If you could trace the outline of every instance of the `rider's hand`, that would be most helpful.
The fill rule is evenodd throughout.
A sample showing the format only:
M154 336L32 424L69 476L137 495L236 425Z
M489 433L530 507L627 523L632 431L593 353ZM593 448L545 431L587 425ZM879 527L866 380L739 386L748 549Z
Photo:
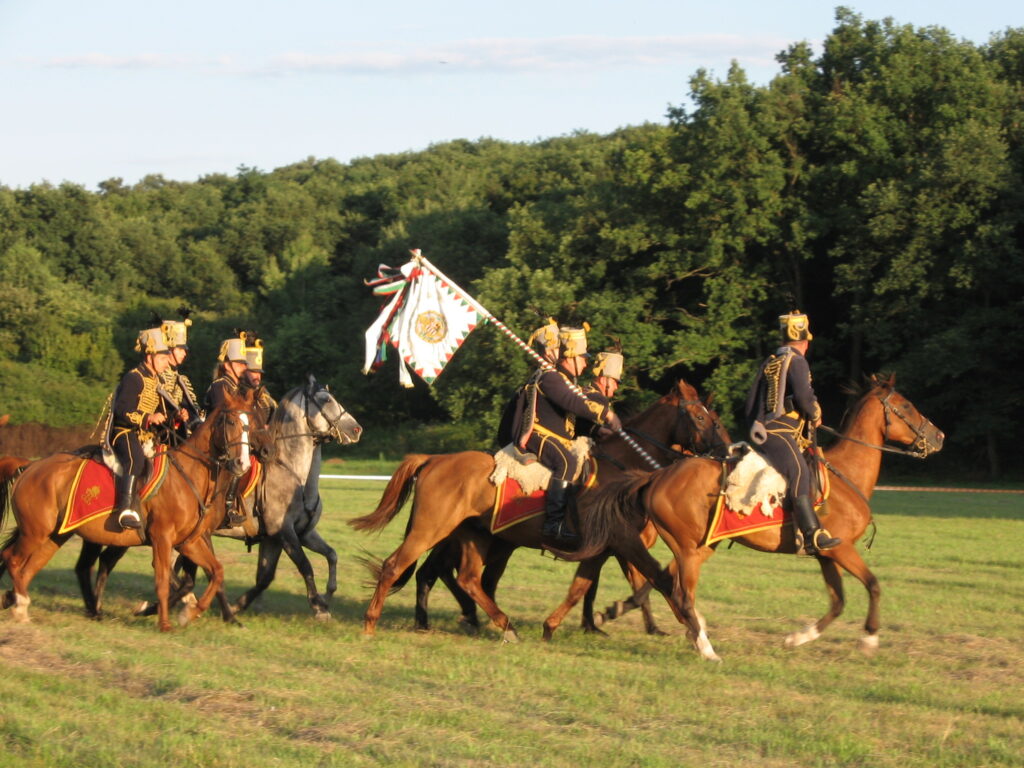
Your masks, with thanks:
M606 423L609 428L616 432L622 431L622 425L621 421L617 415L613 412L609 412L608 418Z
M153 426L161 424L166 421L166 414L162 413L154 413L147 416L147 426Z

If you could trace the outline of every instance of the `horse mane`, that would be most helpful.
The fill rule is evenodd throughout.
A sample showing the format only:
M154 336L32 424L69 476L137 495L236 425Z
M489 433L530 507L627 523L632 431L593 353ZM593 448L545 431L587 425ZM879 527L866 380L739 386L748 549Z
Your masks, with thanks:
M866 402L867 396L879 389L885 389L892 390L895 385L895 374L891 372L880 372L869 376L865 374L860 382L850 381L840 387L840 391L854 400L853 405L847 409L841 421L841 429L845 429L855 418Z

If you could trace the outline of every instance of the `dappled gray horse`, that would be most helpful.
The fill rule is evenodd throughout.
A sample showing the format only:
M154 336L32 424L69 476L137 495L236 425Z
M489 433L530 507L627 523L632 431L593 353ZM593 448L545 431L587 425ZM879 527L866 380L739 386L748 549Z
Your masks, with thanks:
M297 567L305 582L309 601L317 618L330 618L326 602L337 589L337 554L316 529L323 507L318 488L322 444L333 439L345 445L358 442L363 428L311 374L306 385L292 390L283 397L268 426L273 452L265 463L265 477L256 502L261 511L261 525L256 582L232 607L235 613L245 610L272 583L281 552L285 552ZM325 556L329 571L324 596L318 593L311 564L303 551L304 547ZM246 539L246 531L239 527L215 531L215 535Z
M363 429L325 387L310 375L306 384L291 390L282 398L267 427L268 437L264 442L272 447L264 463L265 477L257 490L261 524L258 536L250 539L242 527L218 529L214 535L259 542L256 583L230 608L222 601L225 617L244 610L273 582L281 552L286 552L304 578L310 603L317 618L330 618L327 601L337 589L337 554L316 529L323 507L318 488L322 443L334 440L346 444L356 443ZM90 572L99 555L98 551L87 552L84 547L76 569L89 615L98 616L107 577L123 553L109 548L103 552L94 589ZM328 563L328 579L324 595L318 594L312 566L302 547L323 555ZM195 566L180 558L178 564L187 576L178 595L189 593L195 578ZM135 612L142 615L152 609L147 601Z

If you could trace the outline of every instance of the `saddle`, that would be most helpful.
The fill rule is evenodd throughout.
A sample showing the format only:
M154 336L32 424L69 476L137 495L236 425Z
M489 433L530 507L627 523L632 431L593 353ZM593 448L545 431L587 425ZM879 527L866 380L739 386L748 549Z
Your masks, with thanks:
M61 519L58 534L67 533L98 517L114 512L115 493L114 470L105 460L106 455L100 445L88 445L71 452L80 460ZM143 501L153 496L159 489L167 475L169 463L165 449L159 449L151 459L147 459L147 470L140 479L138 494Z
M721 463L722 469L721 487L708 529L702 544L708 546L722 540L781 526L792 519L791 513L782 506L786 490L785 479L744 442L729 447L730 458ZM828 475L818 463L818 487L822 489L820 497L814 504L816 510L823 506L829 495L830 489Z
M521 452L512 443L494 454L495 468L489 478L490 482L496 486L495 501L491 519L491 532L496 533L513 525L544 514L546 490L552 472L542 465L534 454ZM581 455L580 470L575 480L577 487L589 488L597 482L596 461L588 455L591 442L589 438L578 438L576 450L586 452Z

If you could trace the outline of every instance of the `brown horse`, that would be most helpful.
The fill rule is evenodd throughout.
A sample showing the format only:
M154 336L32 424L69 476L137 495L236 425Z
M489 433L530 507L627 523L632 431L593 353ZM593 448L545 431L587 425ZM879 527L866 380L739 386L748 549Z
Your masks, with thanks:
M375 512L349 522L359 530L380 530L396 515L416 483L414 505L403 544L378 568L378 586L365 616L364 632L372 635L387 594L408 579L419 556L452 534L457 543L453 551L461 554L457 583L488 615L509 641L516 636L505 615L493 601L493 581L487 590L481 582L484 559L494 538L488 532L497 488L488 479L495 466L490 454L471 451L437 456L408 455L390 481ZM691 387L683 382L630 425L634 430L645 428L671 439L685 440L704 450L714 447L720 428ZM640 570L633 587L649 579L669 598L672 584L647 551L647 546L639 535L644 523L624 528L607 528L589 525L585 505L587 492L580 496L582 548L593 556L603 555L606 549ZM515 547L547 548L541 540L541 516L514 525L496 534L505 547L501 555L506 559ZM569 599L578 600L597 576L606 555L582 567ZM638 459L624 444L621 450L613 447L609 450L622 460L617 467L609 456L604 469L613 474L625 466L636 466ZM675 454L670 445L647 440L646 448L653 448L663 461L671 461ZM690 421L700 425L699 438L684 438L675 431ZM558 552L563 559L583 559L571 553ZM461 526L468 519L479 519L480 525Z
M625 420L624 429L661 465L667 465L687 455L723 455L731 439L711 407L711 396L701 400L696 389L684 380L679 380L671 392L640 413ZM462 614L459 621L473 629L479 626L475 603L458 585L456 576L461 554L458 541L450 538L434 548L417 571L416 628L424 630L428 628L427 604L431 587L440 577L459 603ZM583 598L582 628L587 632L600 632L594 619L593 608L600 572L611 553L606 552L593 559L580 563L566 599L544 622L544 638L549 640L569 611ZM638 453L615 433L597 439L591 454L597 462L597 481L601 483L620 478L627 469L650 468ZM493 597L499 580L516 545L496 537L488 547L482 583L487 593ZM642 609L646 631L650 634L664 634L657 628L646 593L632 605ZM630 585L636 590L649 583L636 569L620 558L619 563ZM658 539L653 524L648 524L641 535L648 548ZM401 577L393 589L401 588L405 581Z
M894 378L873 377L852 409L837 443L824 452L823 465L835 475L822 524L843 542L839 546L816 555L831 598L830 610L816 623L787 637L785 645L795 647L815 639L844 609L844 597L840 567L855 576L868 590L869 606L861 648L869 654L878 648L880 587L854 546L871 522L870 500L879 474L882 450L923 457L941 449L945 436L894 388ZM604 487L596 502L598 515L618 512L629 518L651 519L672 551L681 602L696 613L701 629L691 637L704 659L719 660L706 634L706 623L694 607L701 564L713 554L717 545L704 546L715 504L721 489L722 465L716 461L693 459L647 475L628 477ZM779 527L736 537L743 545L765 552L794 553L797 549L791 522ZM889 448L887 441L913 446L911 451Z
M251 392L244 398L231 397L179 448L170 450L168 459L172 468L156 494L142 503L147 537L152 547L156 591L160 602L159 625L163 632L171 629L168 613L171 549L176 549L205 568L210 584L197 604L186 606L179 621L185 624L205 611L223 583L223 568L213 553L207 534L222 521L225 513L223 497L227 471L239 476L249 469L249 430L253 405ZM28 621L29 583L73 533L58 533L60 513L66 504L80 459L73 455L58 453L30 464L14 484L10 499L16 526L0 549L0 571L9 570L14 588L3 595L0 607L14 606L15 621ZM122 530L112 514L93 519L72 531L87 540L101 545L133 546L145 543L137 530ZM0 507L0 526L8 510L5 502Z

